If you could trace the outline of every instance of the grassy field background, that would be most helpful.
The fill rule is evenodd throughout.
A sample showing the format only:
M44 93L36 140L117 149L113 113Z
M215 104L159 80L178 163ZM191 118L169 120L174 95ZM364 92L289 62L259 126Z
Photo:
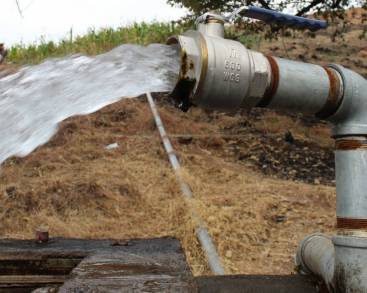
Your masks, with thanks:
M10 48L8 57L8 61L17 64L31 64L38 63L47 58L54 57L59 57L76 53L88 55L95 55L106 52L119 45L127 43L145 45L152 43L165 43L168 37L179 34L187 29L187 25L179 25L172 23L164 23L155 22L151 23L135 23L129 26L117 28L118 29L106 28L96 30L91 28L86 35L78 36L73 36L72 29L67 36L59 42L47 41L41 38L36 44L30 45L16 45Z

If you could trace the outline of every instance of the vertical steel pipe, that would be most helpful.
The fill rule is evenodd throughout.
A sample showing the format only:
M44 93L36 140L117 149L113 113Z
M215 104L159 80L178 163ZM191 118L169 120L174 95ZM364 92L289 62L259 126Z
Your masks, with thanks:
M341 230L359 230L366 231L366 237L367 235L367 138L363 136L359 136L357 137L341 137L336 140L336 150L335 154L336 170L337 209L337 227Z

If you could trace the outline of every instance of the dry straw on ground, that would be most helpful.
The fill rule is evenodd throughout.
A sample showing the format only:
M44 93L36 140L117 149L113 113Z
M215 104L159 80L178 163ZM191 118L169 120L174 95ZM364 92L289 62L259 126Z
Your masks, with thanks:
M33 238L34 229L42 225L49 226L51 236L86 238L117 238L175 236L181 240L186 252L188 260L195 274L209 273L194 233L194 228L156 131L150 111L145 101L128 99L87 117L76 117L65 122L53 140L26 158L12 158L5 163L0 176L0 215L1 221L0 232L3 237ZM226 267L227 273L290 273L293 269L292 254L297 243L306 233L317 231L331 231L333 226L334 192L332 187L315 186L268 178L226 157L219 142L180 143L178 138L173 138L174 144L185 167L186 177L195 194L195 204L206 221ZM163 119L169 131L184 134L201 134L219 132L213 124L180 114L168 106L160 107ZM107 151L104 146L115 142L119 143L119 148Z

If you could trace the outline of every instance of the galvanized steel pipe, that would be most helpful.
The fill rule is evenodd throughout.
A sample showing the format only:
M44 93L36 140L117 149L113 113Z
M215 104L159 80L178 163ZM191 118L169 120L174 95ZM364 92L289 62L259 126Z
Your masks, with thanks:
M187 201L192 199L193 195L190 187L185 181L182 176L181 171L181 166L166 132L159 114L155 104L153 98L150 93L146 93L147 97L153 116L165 149L168 155L171 164L174 171L182 193ZM223 266L220 260L220 258L213 241L208 231L205 226L204 222L201 218L195 211L196 210L191 210L192 217L196 224L196 234L201 245L201 246L205 253L208 261L209 267L215 275L224 275L225 273Z
M262 105L270 108L286 110L312 114L315 114L322 110L328 99L330 83L327 71L322 66L294 61L292 61L280 58L274 58L278 68L278 72L276 73L273 70L272 74L277 74L279 75L279 80L276 91L269 101L268 105Z
M307 236L301 243L297 252L296 257L296 264L299 271L303 274L313 274L319 278L323 279L329 290L329 291L334 292L334 284L333 277L334 279L335 261L335 251L334 246L331 239L321 234L312 234L314 235Z
M356 137L345 137L337 138L336 143L335 159L336 165L336 178L337 200L337 224L339 229L343 230L347 229L352 230L366 230L367 234L367 138L362 136Z
M333 135L336 140L336 178L337 200L337 223L338 233L332 240L320 235L312 235L302 242L298 251L297 260L303 271L311 273L323 278L331 291L340 292L367 292L367 80L360 75L339 65L321 66L267 56L247 49L238 42L224 39L218 28L208 27L209 23L201 21L199 31L190 31L178 37L175 42L181 46L181 69L179 81L172 95L181 109L186 110L192 105L213 109L234 111L242 108L263 107L313 114L334 124ZM212 19L216 16L210 15Z

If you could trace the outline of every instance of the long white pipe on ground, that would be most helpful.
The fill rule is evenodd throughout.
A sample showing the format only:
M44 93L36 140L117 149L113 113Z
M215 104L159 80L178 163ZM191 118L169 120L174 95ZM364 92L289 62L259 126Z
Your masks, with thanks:
M171 143L167 135L165 130L161 119L155 104L153 98L150 93L146 93L147 97L157 127L165 149L168 155L168 157L174 171L182 193L187 201L190 201L193 197L192 191L190 187L184 180L181 173L181 167ZM201 245L206 255L210 269L216 275L224 275L225 273L217 251L212 239L209 234L209 233L204 224L204 222L198 214L193 210L191 210L191 214L193 218L197 225L196 230L196 234Z

